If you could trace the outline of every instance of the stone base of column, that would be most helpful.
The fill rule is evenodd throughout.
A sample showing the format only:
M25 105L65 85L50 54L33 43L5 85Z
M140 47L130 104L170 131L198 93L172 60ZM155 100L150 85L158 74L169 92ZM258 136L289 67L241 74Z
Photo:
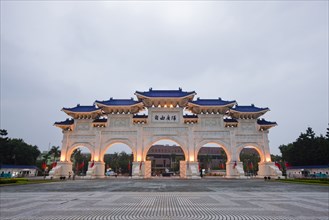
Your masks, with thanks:
M100 178L104 178L105 176L105 163L103 162L98 161L98 162L89 161L88 165L88 169L86 174L86 178L91 179Z
M199 164L198 162L180 161L180 177L186 179L201 179L199 169Z
M259 164L259 169L257 178L259 178L270 177L275 179L280 178L285 178L282 176L282 172L276 167L274 162L262 162L260 163Z
M226 174L225 178L232 178L239 179L243 179L247 178L244 173L243 167L243 163L241 162L237 162L231 161L226 163Z
M66 177L64 178L68 179L71 173L71 179L73 175L72 166L72 162L57 162L57 166L50 170L49 175L47 178L48 179L60 179L62 177Z
M144 162L132 162L132 179L143 179L144 177L144 172L145 166Z

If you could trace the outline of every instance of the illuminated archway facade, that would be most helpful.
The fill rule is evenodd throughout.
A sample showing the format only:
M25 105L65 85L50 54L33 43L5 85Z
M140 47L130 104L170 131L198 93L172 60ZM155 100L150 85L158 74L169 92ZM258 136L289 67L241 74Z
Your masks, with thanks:
M92 153L92 165L88 169L87 175L92 178L103 177L105 169L103 159L106 148L115 143L124 143L132 149L134 160L132 164L132 178L147 178L151 176L151 162L146 160L147 153L153 143L163 139L172 140L179 144L184 152L185 160L180 162L180 174L182 178L200 178L197 158L198 152L205 143L215 143L223 147L227 155L226 172L226 178L239 178L244 176L242 164L239 160L239 152L246 146L252 146L256 148L262 159L259 165L259 177L270 176L274 177L282 175L271 160L270 155L268 136L268 130L277 123L258 119L270 109L266 108L258 108L253 105L247 106L239 106L236 101L225 101L221 99L194 99L195 91L189 92L180 90L151 90L143 92L135 91L136 99L111 99L104 101L95 101L94 105L88 106L78 105L72 108L62 108L64 112L73 118L60 122L56 122L55 126L62 128L63 134L61 160L51 173L54 178L61 176L67 176L70 171L70 161L67 155L79 144L86 146Z

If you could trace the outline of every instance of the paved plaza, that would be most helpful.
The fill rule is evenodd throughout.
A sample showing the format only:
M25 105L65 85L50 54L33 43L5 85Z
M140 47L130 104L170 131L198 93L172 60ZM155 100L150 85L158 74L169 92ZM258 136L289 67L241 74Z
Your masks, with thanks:
M15 186L1 186L1 220L15 219L43 219L47 220L54 219L143 219L151 220L156 219L220 219L235 220L254 219L259 220L263 219L274 220L304 219L311 220L329 220L329 190L328 186L283 183L275 181L267 181L256 179L239 180L225 179L211 179L193 180L171 179L164 178L160 179L143 180L121 179L108 178L100 180L74 180L40 184L35 184Z

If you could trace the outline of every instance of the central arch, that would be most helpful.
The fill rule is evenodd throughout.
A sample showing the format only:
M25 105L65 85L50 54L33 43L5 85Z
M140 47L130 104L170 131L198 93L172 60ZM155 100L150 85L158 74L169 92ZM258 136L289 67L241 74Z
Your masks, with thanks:
M228 149L228 148L224 142L219 140L203 140L198 143L197 144L195 151L195 155L194 156L196 159L200 150L204 145L211 144L217 145L219 147L223 149L226 154L228 163L230 161L231 161L232 156L229 150Z
M152 141L147 144L143 151L142 160L145 161L146 159L147 154L150 148L156 143L160 141L170 141L174 142L183 150L185 159L186 161L188 158L188 151L186 147L182 142L182 141L175 137L167 137L163 136L165 137L157 137L152 140Z
M181 168L179 163L182 161L186 161L186 157L187 153L181 145L177 142L167 138L161 138L158 140L152 142L151 146L147 146L148 151L144 150L146 155L145 160L149 163L151 172L151 176L179 176Z
M104 156L106 152L109 148L115 144L123 144L129 147L131 150L134 157L134 161L136 160L137 156L137 154L134 146L132 142L128 139L112 139L108 141L107 141L101 149L100 156L100 161L103 162L104 162Z

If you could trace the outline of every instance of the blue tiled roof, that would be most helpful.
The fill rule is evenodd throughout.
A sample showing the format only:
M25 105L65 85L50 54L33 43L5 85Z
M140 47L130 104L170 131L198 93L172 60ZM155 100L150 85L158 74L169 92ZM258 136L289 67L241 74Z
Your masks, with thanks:
M6 168L7 169L39 169L35 166L29 165L12 165L4 164L0 164L0 168L2 169Z
M329 168L329 164L327 165L320 165L304 166L290 166L286 168L288 169L312 169L325 168Z
M226 118L225 117L224 122L231 123L235 123L239 122L235 119Z
M70 125L74 124L74 120L72 119L66 119L65 121L57 122L55 122L55 125Z
M182 91L182 89L180 88L177 90L154 90L151 88L150 87L149 91L142 92L138 91L135 92L135 94L139 94L148 97L156 97L160 98L164 97L173 98L185 97L186 96L194 95L196 94L195 91L190 92Z
M142 114L144 115L134 115L133 118L148 118L148 115Z
M91 112L99 110L99 108L95 108L97 107L93 105L91 106L82 106L78 104L76 107L70 108L64 108L61 110L65 110L73 112Z
M259 125L277 125L277 123L275 122L266 121L265 119L258 119L257 122Z
M267 111L270 109L268 108L262 108L256 107L253 105L247 106L243 106L237 105L233 108L230 109L235 111L242 112L249 112L247 113L254 112L260 112L265 110Z
M225 101L219 98L220 99L199 99L199 98L195 101L193 101L189 102L197 105L210 106L224 106L230 104L234 104L236 103L235 99L234 101Z
M141 102L137 101L136 101L132 99L115 99L111 98L108 100L104 101L100 101L96 100L95 102L97 105L97 103L110 106L127 106L134 105Z
M196 115L183 115L183 118L198 118L198 116Z
M107 122L107 118L97 118L99 119L94 119L96 120L92 121L98 123L96 122L100 123L103 122Z

